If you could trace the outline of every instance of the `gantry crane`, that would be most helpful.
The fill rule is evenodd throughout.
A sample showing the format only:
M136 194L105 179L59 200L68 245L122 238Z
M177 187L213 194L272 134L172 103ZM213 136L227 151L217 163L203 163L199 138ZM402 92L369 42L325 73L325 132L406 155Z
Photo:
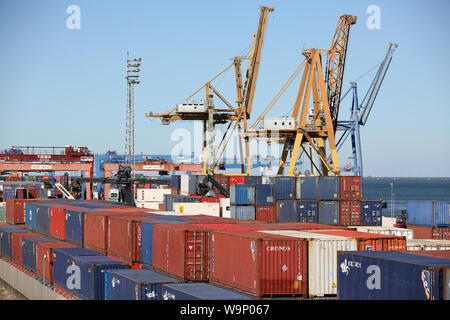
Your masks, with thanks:
M158 114L150 112L146 113L146 117L153 118L159 118L163 124L167 125L174 121L182 120L187 121L198 120L203 121L203 173L208 174L213 173L222 154L235 128L246 130L247 124L252 108L258 74L268 14L275 9L266 7L260 7L260 17L257 31L253 37L246 76L244 84L242 80L241 63L247 57L234 57L232 63L191 95L180 104L168 112ZM236 85L236 102L237 106L233 106L212 84L212 82L234 66L235 71ZM215 124L225 124L228 123L226 131L218 147L214 148L215 128ZM185 103L189 100L205 88L205 100L198 103ZM245 142L247 173L251 175L251 170L248 138L244 138ZM215 94L229 109L219 109L215 108L213 98ZM244 174L244 166L242 146L242 141L239 142L241 157L241 170Z
M284 144L277 175L282 175L290 152L290 162L287 172L287 176L292 176L301 150L309 157L311 163L320 175L340 175L335 138L335 122L337 118L342 80L350 26L356 23L356 16L344 15L339 18L337 28L330 48L327 52L327 66L325 78L322 66L322 50L316 49L303 50L304 60L251 127L243 135L247 137L268 139L272 143ZM291 117L295 122L295 127L289 128L264 128L256 129L257 124L261 122L287 88L303 69L303 74ZM321 159L321 171L315 163L313 152ZM331 156L331 163L327 160L326 149L327 142ZM311 111L310 102L312 96L313 107ZM305 149L310 146L310 153Z

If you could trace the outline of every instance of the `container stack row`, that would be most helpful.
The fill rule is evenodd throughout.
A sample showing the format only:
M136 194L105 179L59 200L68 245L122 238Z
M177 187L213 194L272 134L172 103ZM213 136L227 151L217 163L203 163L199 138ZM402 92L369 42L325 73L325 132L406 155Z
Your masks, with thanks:
M421 239L425 239L450 240L450 201L407 201L407 228L413 230L417 237Z
M338 253L359 251L406 252L408 248L407 235L383 234L356 230L356 226L341 226L299 222L271 223L263 221L242 220L198 214L181 214L174 211L165 211L128 207L113 202L95 201L47 200L15 200L24 202L23 206L10 202L8 221L15 221L16 225L0 226L1 247L0 252L2 259L10 261L42 280L80 299L181 299L185 297L206 299L213 296L231 299L247 299L279 297L313 297L338 296L340 264L337 260Z

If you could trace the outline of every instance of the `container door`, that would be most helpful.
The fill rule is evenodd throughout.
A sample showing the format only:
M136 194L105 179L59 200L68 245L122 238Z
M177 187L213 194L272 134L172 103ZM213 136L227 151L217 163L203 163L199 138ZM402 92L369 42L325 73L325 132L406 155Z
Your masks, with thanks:
M209 278L209 232L186 231L185 234L185 279L193 281L207 281Z

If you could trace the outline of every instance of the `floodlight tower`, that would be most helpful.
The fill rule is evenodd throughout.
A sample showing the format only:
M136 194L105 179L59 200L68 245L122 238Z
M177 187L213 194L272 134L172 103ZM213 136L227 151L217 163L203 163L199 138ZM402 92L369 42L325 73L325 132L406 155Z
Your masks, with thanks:
M125 149L125 162L128 164L133 164L133 174L134 176L135 156L135 140L134 117L134 85L140 83L139 79L139 75L142 58L129 59L129 52L127 52L127 69L126 73L127 85L127 97L126 126Z

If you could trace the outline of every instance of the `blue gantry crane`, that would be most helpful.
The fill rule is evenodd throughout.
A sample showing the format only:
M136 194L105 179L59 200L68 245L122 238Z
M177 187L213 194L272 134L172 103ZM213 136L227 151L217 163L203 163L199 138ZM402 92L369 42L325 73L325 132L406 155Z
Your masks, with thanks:
M381 63L375 76L368 90L361 103L359 103L356 80L351 82L351 86L346 93L342 96L341 101L352 91L352 96L353 98L350 116L350 120L342 121L338 121L337 126L337 131L344 131L336 143L337 150L339 150L349 136L351 136L353 159L353 165L351 169L355 176L363 176L363 169L360 134L360 126L364 126L366 123L373 106L378 93L391 61L394 52L398 45L399 44L390 43L384 59Z

